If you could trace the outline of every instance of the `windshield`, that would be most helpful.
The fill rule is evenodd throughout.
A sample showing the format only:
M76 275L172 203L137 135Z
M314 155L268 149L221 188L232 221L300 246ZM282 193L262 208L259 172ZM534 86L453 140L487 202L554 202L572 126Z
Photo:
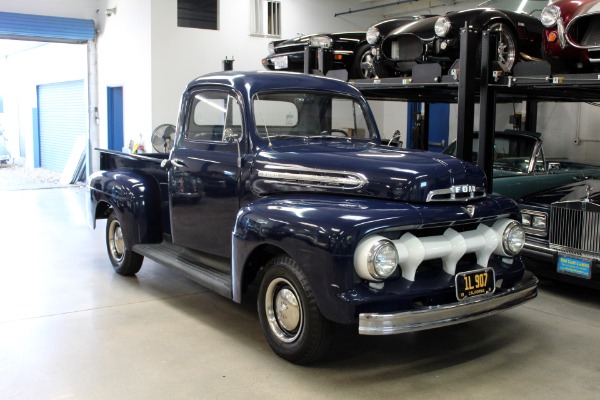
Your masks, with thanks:
M494 141L494 168L521 173L527 173L528 171L530 160L535 150L537 141L533 137L522 135L516 135L496 134ZM477 137L473 137L473 162L477 162L478 148L479 145ZM456 156L456 140L442 153ZM536 170L544 167L541 164L536 166ZM542 160L536 160L536 162L542 163Z
M493 8L511 11L529 15L535 14L536 10L538 13L548 4L548 0L490 0L482 3L477 6L477 8Z
M260 137L270 141L281 139L297 137L305 138L318 137L349 138L370 140L374 138L374 131L361 104L354 98L319 92L287 92L283 93L274 92L270 93L258 93L253 100L253 108L256 131Z

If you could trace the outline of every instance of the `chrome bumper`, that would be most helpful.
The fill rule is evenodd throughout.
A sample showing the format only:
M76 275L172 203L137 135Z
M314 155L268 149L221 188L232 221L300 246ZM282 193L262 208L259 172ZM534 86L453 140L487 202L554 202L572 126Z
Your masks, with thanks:
M385 314L371 313L363 313L359 315L359 334L366 335L388 335L429 329L461 323L488 316L501 311L509 309L536 297L538 280L534 275L526 271L522 279L510 290L487 297L468 302L459 302L412 311Z

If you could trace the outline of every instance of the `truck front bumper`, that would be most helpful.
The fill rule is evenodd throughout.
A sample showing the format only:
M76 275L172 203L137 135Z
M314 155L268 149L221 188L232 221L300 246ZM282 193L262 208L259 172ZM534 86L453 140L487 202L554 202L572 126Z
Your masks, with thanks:
M491 296L467 302L460 302L396 313L360 313L359 318L359 334L366 335L388 335L429 329L461 323L488 316L501 311L509 309L536 297L538 280L531 272L525 271L522 279L509 289L499 289Z

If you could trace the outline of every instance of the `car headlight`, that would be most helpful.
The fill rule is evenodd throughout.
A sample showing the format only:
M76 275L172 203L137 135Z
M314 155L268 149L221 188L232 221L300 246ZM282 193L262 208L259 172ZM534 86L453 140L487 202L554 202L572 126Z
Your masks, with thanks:
M275 48L273 47L275 47L273 42L270 42L268 45L268 54L271 55L275 53Z
M388 278L396 269L398 262L398 254L395 245L390 241L386 239L382 239L373 244L368 254L367 263L368 271L373 278L380 280Z
M448 33L449 32L451 27L451 23L447 17L439 17L436 21L434 27L435 34L440 37L445 37Z
M367 30L366 35L366 39L369 44L373 45L377 43L380 37L380 32L378 28L374 26L372 26Z
M546 216L538 215L534 216L533 217L532 224L532 228L540 230L546 230L547 223L546 222Z
M522 224L529 234L542 235L546 233L547 227L547 214L542 212L523 209L521 210L522 218Z
M310 46L313 47L326 48L330 48L332 45L332 40L330 37L326 36L315 36L310 38Z
M553 5L549 5L544 8L541 13L540 20L543 25L548 28L555 26L557 22L560 17L560 10L557 6Z
M512 221L506 225L504 232L502 236L502 245L505 252L508 256L513 256L519 253L522 249L525 243L525 232L522 226L518 221Z

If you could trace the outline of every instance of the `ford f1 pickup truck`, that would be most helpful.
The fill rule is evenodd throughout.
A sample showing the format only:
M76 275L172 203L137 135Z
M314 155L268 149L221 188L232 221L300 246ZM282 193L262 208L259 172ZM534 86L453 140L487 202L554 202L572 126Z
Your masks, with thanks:
M90 176L88 201L91 223L106 218L106 252L117 274L136 275L146 256L240 304L249 285L256 284L259 320L267 341L276 354L296 364L314 362L327 352L337 324L356 324L360 335L385 335L422 330L469 321L516 306L537 296L537 278L525 270L520 255L525 236L515 201L486 193L486 175L474 165L446 155L383 146L369 104L357 89L343 81L294 73L262 71L253 73L227 72L210 74L192 81L183 93L173 146L169 153L139 155L100 151L101 170Z

